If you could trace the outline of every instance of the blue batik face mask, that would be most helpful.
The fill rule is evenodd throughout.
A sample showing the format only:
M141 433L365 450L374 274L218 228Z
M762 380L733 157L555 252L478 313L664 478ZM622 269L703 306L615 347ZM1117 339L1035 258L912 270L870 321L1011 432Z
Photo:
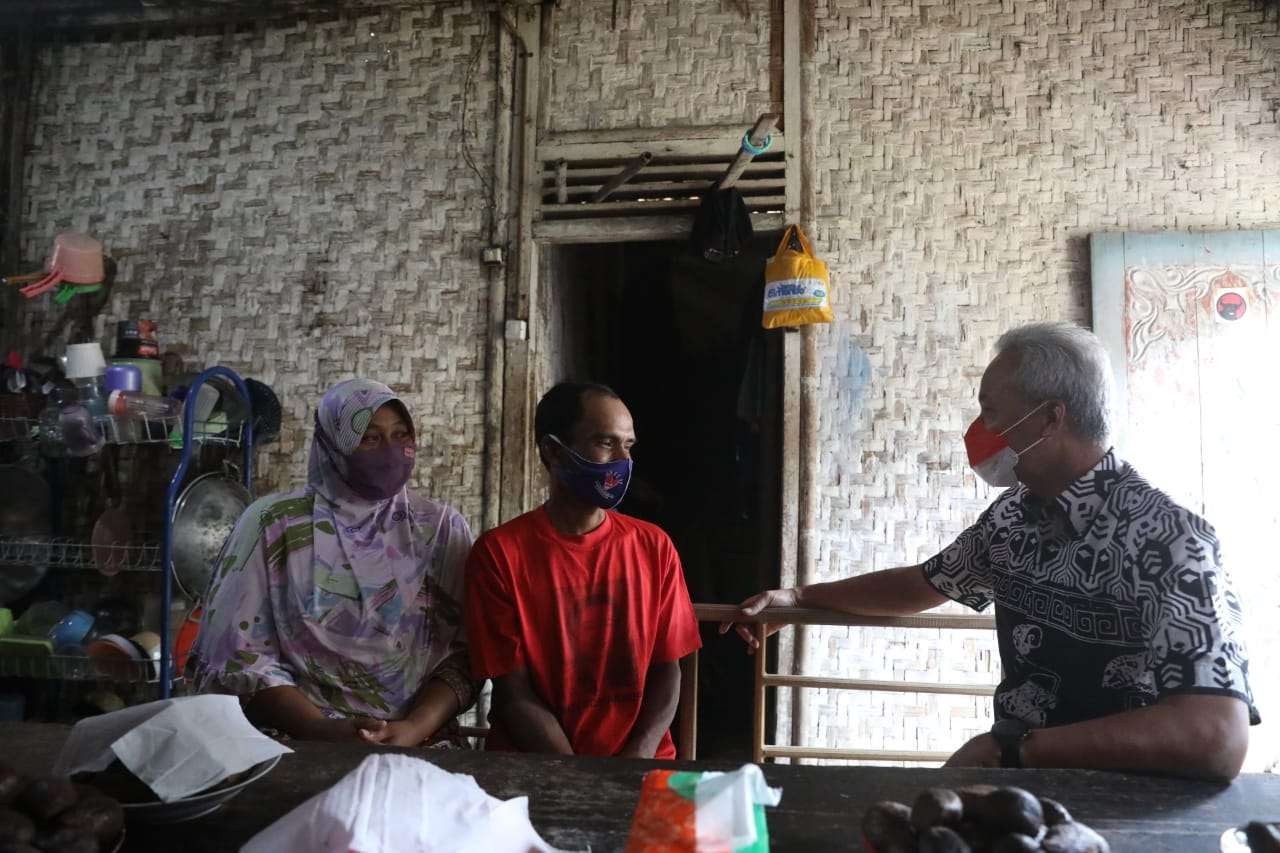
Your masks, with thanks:
M613 509L621 503L628 489L633 469L633 460L625 459L601 463L589 461L576 453L553 435L547 436L566 452L551 465L552 474L572 491L580 500L602 509Z

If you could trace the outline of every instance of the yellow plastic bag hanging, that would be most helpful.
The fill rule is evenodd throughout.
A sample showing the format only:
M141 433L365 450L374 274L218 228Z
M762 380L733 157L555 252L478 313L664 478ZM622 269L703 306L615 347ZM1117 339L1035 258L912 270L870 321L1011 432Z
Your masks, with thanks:
M797 224L788 228L774 256L766 264L763 309L763 327L767 329L831 322L833 318L829 298L829 275L827 265L815 256L803 231ZM793 248L793 234L801 249Z

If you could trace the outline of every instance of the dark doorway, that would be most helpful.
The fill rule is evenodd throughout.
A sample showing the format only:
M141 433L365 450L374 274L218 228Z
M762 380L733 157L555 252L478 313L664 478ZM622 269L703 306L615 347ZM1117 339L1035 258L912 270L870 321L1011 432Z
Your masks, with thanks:
M758 238L748 252L725 264L710 264L692 253L686 243L655 242L558 247L549 254L541 310L546 336L538 388L566 378L607 382L618 391L634 415L638 439L633 485L620 510L658 524L671 536L681 557L690 594L695 602L733 603L779 582L779 493L782 356L781 334L760 329L763 269L777 239ZM700 659L699 757L750 759L753 672L750 659L737 636L720 637L712 624L702 625L704 647ZM771 707L766 730L774 729Z

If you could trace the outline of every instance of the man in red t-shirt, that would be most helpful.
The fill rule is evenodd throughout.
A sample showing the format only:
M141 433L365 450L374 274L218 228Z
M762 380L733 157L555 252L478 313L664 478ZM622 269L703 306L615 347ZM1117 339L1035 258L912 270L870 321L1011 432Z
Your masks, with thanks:
M544 395L535 412L535 436L541 460L551 473L550 498L540 507L480 536L467 564L467 627L474 673L495 682L486 749L653 758L675 758L669 727L676 709L680 682L679 659L700 647L698 629L675 548L667 535L655 525L611 511L622 500L630 480L634 428L629 410L611 389L601 385L561 383Z

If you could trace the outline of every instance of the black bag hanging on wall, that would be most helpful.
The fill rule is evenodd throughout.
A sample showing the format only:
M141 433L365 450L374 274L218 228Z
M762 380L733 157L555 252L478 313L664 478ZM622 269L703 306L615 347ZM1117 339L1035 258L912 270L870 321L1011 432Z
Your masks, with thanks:
M733 188L724 190L710 190L703 196L694 221L691 238L694 251L701 257L712 263L720 263L738 256L753 240L753 230L748 210L740 193Z

